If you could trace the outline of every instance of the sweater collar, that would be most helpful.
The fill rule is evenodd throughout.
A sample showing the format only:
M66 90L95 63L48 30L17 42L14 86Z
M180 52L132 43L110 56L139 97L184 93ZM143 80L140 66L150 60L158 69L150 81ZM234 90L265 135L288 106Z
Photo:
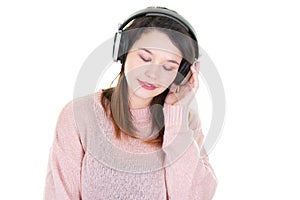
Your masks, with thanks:
M131 109L130 110L132 117L132 121L137 131L135 136L144 141L146 141L154 139L159 136L159 130L156 129L158 128L154 128L152 131L152 121L150 109L149 107L145 107L147 108Z

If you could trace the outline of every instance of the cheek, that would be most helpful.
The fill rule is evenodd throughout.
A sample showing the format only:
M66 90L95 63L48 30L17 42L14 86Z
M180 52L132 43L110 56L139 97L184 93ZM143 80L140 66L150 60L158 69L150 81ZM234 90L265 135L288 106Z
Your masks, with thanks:
M172 71L174 72L165 72L163 76L161 76L161 81L160 81L162 86L167 87L168 87L172 84L176 77L177 73L177 71Z
M140 65L141 67L142 63L142 62L135 58L135 59L129 54L127 57L125 64L125 73L127 73L133 70L135 70L139 68Z

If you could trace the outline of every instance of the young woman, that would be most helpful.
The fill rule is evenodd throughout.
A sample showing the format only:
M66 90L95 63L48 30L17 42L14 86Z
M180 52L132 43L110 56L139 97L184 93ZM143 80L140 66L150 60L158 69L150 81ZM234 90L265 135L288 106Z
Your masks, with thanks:
M203 200L212 199L217 185L217 180L203 148L203 137L200 120L197 114L197 109L193 109L194 97L198 87L199 62L196 61L199 53L196 38L190 26L183 18L173 11L163 8L148 8L133 16L121 29L121 37L116 36L114 55L122 64L117 85L71 101L64 107L58 118L53 145L51 151L45 189L45 199L106 199L149 199L156 200L169 199L188 200L199 199Z

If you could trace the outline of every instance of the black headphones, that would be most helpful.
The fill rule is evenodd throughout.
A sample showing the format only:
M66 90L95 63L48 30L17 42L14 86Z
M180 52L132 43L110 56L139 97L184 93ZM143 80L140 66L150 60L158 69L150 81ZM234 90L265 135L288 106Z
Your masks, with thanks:
M195 54L195 61L198 59L199 55L199 48L197 43L198 41L194 30L187 20L186 20L181 16L175 12L171 10L161 7L148 7L148 8L138 11L134 13L126 19L123 23L119 25L118 31L115 33L113 49L113 60L116 62L120 60L122 56L119 55L127 51L121 48L125 45L120 45L123 29L133 20L139 17L146 16L161 16L169 18L177 22L185 28L190 35L191 35L192 39L196 41ZM193 63L188 62L187 60L183 58L180 64L180 66L178 72L179 72L177 76L174 81L175 84L179 85L182 81L187 75L190 70L190 67Z

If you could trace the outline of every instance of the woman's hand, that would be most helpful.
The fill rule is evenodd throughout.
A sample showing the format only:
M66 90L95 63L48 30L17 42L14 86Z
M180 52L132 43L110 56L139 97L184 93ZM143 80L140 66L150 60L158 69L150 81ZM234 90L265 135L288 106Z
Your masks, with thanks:
M200 67L200 62L196 62L191 66L190 70L192 74L190 78L187 82L186 84L178 86L174 84L171 86L170 91L165 100L165 103L171 105L175 105L179 104L187 106L190 104L194 97L198 89L199 85L198 75Z

